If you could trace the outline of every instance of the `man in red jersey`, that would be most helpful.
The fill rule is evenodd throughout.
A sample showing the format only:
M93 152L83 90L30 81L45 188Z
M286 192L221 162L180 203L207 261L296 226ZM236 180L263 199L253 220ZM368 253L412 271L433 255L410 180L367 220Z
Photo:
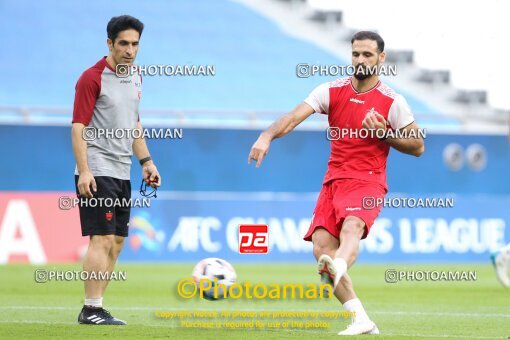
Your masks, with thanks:
M387 191L386 178L386 162L390 147L407 154L419 156L424 152L424 144L406 100L380 81L377 72L371 72L385 61L384 41L376 32L362 31L355 34L352 39L352 61L355 71L354 76L323 84L314 89L308 97L291 112L283 116L262 132L250 151L248 163L255 159L258 168L268 151L271 141L288 133L314 112L328 114L331 151L328 167L314 213L310 228L303 239L313 242L313 253L318 262L318 270L322 281L331 284L335 295L348 312L353 312L352 324L338 335L379 334L378 328L368 316L355 293L347 270L357 258L360 240L366 237L381 208L372 203L384 197Z

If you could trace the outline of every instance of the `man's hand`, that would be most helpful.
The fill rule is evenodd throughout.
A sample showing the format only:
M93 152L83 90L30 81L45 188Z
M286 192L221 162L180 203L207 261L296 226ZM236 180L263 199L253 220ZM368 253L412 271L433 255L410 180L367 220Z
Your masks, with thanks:
M80 173L77 186L81 197L82 196L83 196L87 198L91 198L94 196L93 195L92 191L97 192L97 187L96 182L91 172L87 171L85 172Z
M248 164L251 164L251 160L255 160L257 169L260 166L269 149L270 143L275 139L283 136L290 132L305 119L315 112L314 110L308 103L302 102L294 109L289 113L282 116L270 125L265 131L261 133L257 141L253 145L248 157Z
M362 122L362 124L363 128L371 130L383 130L381 134L380 133L381 137L387 129L387 123L384 117L375 111L374 110L370 110L366 115ZM376 135L379 136L379 135L376 131Z
M257 169L260 166L263 159L266 155L268 152L270 146L271 140L270 138L263 133L262 133L252 147L252 148L248 157L248 164L251 164L251 161L254 160L257 162L256 165Z
M154 162L150 161L145 163L142 167L142 175L144 179L147 184L148 185L154 188L159 187L161 184L161 177L156 167L153 163Z

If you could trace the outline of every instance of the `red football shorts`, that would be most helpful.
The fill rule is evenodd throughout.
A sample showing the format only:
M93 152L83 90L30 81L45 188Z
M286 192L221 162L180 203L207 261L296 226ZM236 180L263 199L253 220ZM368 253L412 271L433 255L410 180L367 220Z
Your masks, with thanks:
M364 221L366 227L362 239L367 237L373 223L381 211L382 205L376 206L375 202L384 198L387 190L379 184L356 179L337 179L324 184L318 198L317 203L309 230L303 239L307 241L312 241L312 235L316 229L321 227L326 229L329 233L338 238L345 218L349 216L354 216L359 218Z

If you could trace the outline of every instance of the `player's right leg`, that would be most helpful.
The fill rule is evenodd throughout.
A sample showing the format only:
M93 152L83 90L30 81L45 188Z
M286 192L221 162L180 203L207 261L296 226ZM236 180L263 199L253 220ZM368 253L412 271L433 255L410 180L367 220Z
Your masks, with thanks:
M103 294L107 281L94 279L84 280L85 296L85 300L84 305L78 317L79 324L104 325L126 325L124 321L114 318L109 312L102 308L102 300ZM97 273L95 274L110 272L109 268L110 254L114 246L115 239L115 235L92 235L90 239L89 244L83 265L83 270L88 273Z
M128 235L129 229L129 225L131 206L123 206L121 207L116 207L114 211L115 212L113 221L115 221L115 233L108 257L107 269L108 273L113 273L116 263L124 244L125 239ZM115 184L121 189L117 192L118 198L127 202L131 200L131 184L129 180L124 180L114 179ZM103 281L102 292L102 297L108 285L109 281Z
M357 257L360 239L366 237L373 222L380 211L380 207L367 211L362 210L363 197L368 196L377 198L384 197L385 191L384 187L361 181L348 179L350 180L338 180L324 184L317 202L310 228L304 239L310 241L315 235L314 253L318 259L318 270L322 280L330 283L334 288L335 294L343 304L347 311L355 313L355 317L351 318L353 322L346 330L339 333L339 335L378 334L379 331L374 323L368 317L361 302L356 296L352 287L352 283L347 273L347 269L352 265ZM328 236L336 239L335 244L337 248L333 253L328 249L336 247L327 245L334 241L328 241ZM320 244L323 239L326 246Z
M109 271L110 255L115 243L116 224L115 207L105 207L98 204L80 204L79 208L82 236L90 236L89 244L83 265L83 270L88 273L89 279L84 281L85 299L83 307L78 317L79 324L104 325L126 325L124 321L115 318L107 311L102 307L104 286L108 283L103 280L97 280L100 276ZM95 178L97 186L97 190L94 194L94 198L116 198L117 179L109 177L97 176ZM79 177L75 176L76 185Z
M114 236L114 239L112 241L112 245L108 254L107 267L107 271L108 273L112 273L114 271L116 262L119 256L124 244L125 237L116 235L108 235L110 236ZM104 280L103 283L101 291L101 296L103 296L109 282L108 280Z
M336 252L339 246L339 241L336 237L332 235L324 228L319 227L315 229L312 235L313 251L314 256L318 262L318 272L321 277L321 283L328 284L333 286L333 283L332 279L328 273L328 269L323 266L326 264L318 260L326 258L324 257L334 258ZM346 273L346 279L342 281L340 285L334 291L335 296L343 303L351 299L357 298L352 287L352 282Z
M109 263L109 255L113 247L115 235L92 235L90 238L89 244L83 264L83 270L88 273L105 273L108 271ZM103 295L103 287L105 283L103 280L84 280L85 295L85 299L100 299Z
M351 314L351 325L345 330L338 334L341 335L379 334L379 330L373 321L370 320L361 302L356 295L353 287L352 280L346 272L340 279L338 283L334 289L334 293L336 297L342 304L345 310ZM319 227L312 233L313 253L318 262L318 269L322 283L327 283L333 286L333 278L329 276L329 272L334 271L333 259L338 251L340 244L339 240L334 236L329 233L326 229ZM329 265L329 269L323 267Z

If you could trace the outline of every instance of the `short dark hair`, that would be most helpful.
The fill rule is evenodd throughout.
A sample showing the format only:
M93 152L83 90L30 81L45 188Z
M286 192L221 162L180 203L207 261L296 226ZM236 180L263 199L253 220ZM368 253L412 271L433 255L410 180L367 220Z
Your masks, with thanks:
M351 46L355 40L372 40L377 42L378 49L380 53L384 51L384 45L385 45L384 41L380 35L378 33L370 31L360 31L356 33L352 36L351 42Z
M108 23L107 28L107 34L108 38L114 42L120 32L129 29L133 29L137 31L141 37L144 28L144 24L139 20L131 16L127 15L120 15L122 16L112 17Z

